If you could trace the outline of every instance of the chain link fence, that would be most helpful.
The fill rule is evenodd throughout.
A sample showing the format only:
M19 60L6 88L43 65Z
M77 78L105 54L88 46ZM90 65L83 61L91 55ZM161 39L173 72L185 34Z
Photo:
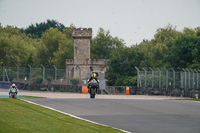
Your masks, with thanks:
M70 79L74 76L74 70L62 69L57 69L54 65L53 68L47 68L42 65L40 66L42 67L32 67L29 65L26 67L20 67L17 65L13 66L15 67L5 66L3 64L1 68L0 66L0 81L5 82L5 81L10 82L18 82L28 84L50 84L54 85L58 84L67 85L71 85ZM103 72L96 72L99 73L99 77L101 85L101 89L105 89L105 73ZM91 76L92 72L91 72L87 74L87 78L83 80L80 80L81 78L81 71L79 70L79 85L83 85L82 84L86 85L87 83L87 79Z
M54 66L53 68L46 68L43 66L34 68L29 65L28 67L21 67L17 66L11 67L7 67L2 65L0 68L0 81L4 82L8 81L18 83L19 87L29 90L39 90L58 91L77 92L81 92L81 86L70 86L70 79L73 75L72 74L73 72L66 69L58 69ZM133 87L130 90L132 94L150 94L149 88L156 89L155 91L161 90L159 94L162 95L173 95L177 88L177 91L184 91L184 95L189 94L188 89L193 90L200 90L200 70L192 69L163 69L141 68L134 67L137 69L137 88ZM110 86L106 86L105 83L104 73L99 73L100 82L102 79L102 91L106 94L125 94L125 87L123 86L119 87L115 86L114 87ZM88 79L91 74L92 73L88 73ZM185 90L179 90L183 88Z
M20 82L25 83L33 83L37 84L44 83L50 83L51 81L51 84L64 84L69 83L69 78L67 79L66 73L66 69L57 69L56 67L52 68L47 68L43 67L33 68L29 65L28 67L17 67L19 66L13 67L8 67L2 66L0 69L0 81Z
M32 67L29 65L26 67L20 67L17 65L13 67L8 66L4 66L0 67L0 76L1 88L9 88L10 84L14 81L16 83L18 88L24 90L37 91L35 90L43 91L64 92L76 92L81 93L82 86L78 86L70 85L70 79L73 75L73 70L61 69L57 69L54 65L53 68L45 68L42 64L41 67ZM105 73L103 72L98 71L98 78L100 81L100 89L102 94L116 94L125 95L126 91L126 87L124 86L106 86L105 75ZM131 94L135 94L135 88L131 89ZM91 77L92 72L87 74L89 79L90 75Z
M139 68L135 67L137 70L137 87L144 88L177 88L190 89L194 89L199 90L200 88L200 70L192 69L180 69L175 71L174 69L157 69L153 70L152 68Z

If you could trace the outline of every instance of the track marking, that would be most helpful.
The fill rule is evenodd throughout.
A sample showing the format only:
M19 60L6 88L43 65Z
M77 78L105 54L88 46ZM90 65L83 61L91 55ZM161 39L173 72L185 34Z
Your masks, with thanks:
M102 125L103 126L110 127L114 129L116 129L126 133L131 133L131 132L121 129L113 127L103 124L99 123L89 120L76 116L62 111L56 109L43 105L32 102L27 100L21 99L22 100L29 103L43 107L57 112L70 116L74 118L88 122L95 124Z
M193 102L200 103L200 101L191 101Z

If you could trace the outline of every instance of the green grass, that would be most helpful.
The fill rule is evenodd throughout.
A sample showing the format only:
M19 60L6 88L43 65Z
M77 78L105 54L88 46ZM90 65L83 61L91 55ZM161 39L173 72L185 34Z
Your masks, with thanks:
M40 97L32 96L20 95L16 97L18 98L16 99L37 99L46 98L44 97Z
M85 121L76 119L71 117L49 109L36 105L34 105L18 99L0 98L0 133L6 133L10 132L21 133L96 133L108 133L106 132L114 133L121 132L121 131L108 127L90 123Z
M21 95L17 96L17 99L37 99L46 98L44 97L40 97L32 96ZM9 96L7 95L0 95L0 98L9 98Z
M200 101L200 99L190 98L192 99L168 99L171 100L183 100L196 101Z

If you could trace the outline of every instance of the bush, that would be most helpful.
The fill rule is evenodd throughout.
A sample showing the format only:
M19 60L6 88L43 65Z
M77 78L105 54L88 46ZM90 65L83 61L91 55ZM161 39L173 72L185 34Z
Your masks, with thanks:
M9 80L12 81L15 77L16 79L16 72L10 69L7 69L7 72ZM7 80L6 74L5 76L6 80Z
M33 82L36 84L41 84L43 80L43 77L40 75L37 76L33 78Z
M131 76L128 77L123 80L123 85L126 86L136 86L137 84L137 77L135 76L131 77Z
M53 80L53 77L49 76L46 78L49 83Z
M74 85L78 85L79 81L79 78L75 77L72 77L70 80L73 86Z

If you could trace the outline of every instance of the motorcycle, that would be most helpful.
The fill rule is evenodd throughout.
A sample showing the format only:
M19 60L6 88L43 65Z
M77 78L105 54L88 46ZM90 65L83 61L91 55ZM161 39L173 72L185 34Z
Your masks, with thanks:
M17 94L17 90L14 88L12 88L10 89L9 98L15 98L16 100L17 96L16 98Z
M95 98L96 93L99 86L99 85L96 80L93 79L89 84L89 88L90 98Z

